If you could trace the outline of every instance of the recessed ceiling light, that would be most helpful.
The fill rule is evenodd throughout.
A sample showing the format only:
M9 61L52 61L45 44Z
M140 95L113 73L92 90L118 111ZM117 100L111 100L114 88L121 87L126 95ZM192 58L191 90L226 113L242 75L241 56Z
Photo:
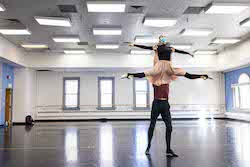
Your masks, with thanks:
M250 27L250 18L248 18L246 19L241 22L240 21L240 26L245 27Z
M213 31L212 29L184 29L181 33L181 35L186 36L206 36L210 35Z
M85 50L64 50L64 53L67 54L85 54L86 53Z
M121 2L105 1L87 1L87 6L88 12L125 12L126 4L125 4Z
M54 26L70 27L71 27L71 23L69 18L57 17L44 17L36 16L34 17L37 22L41 25Z
M45 44L42 44L38 43L40 44L36 43L24 43L26 44L22 44L20 45L24 48L31 49L46 49L49 47Z
M68 35L70 36L53 36L52 39L56 42L60 42L71 43L75 43L80 42L79 36L72 36Z
M193 46L190 44L171 44L170 46L176 49L189 49Z
M249 4L239 3L212 3L208 5L205 9L205 13L212 14L237 14L241 13L241 12L249 7Z
M131 52L131 54L142 55L147 55L152 53L152 51L148 50L131 50L130 54Z
M233 44L238 42L241 40L238 38L216 38L212 40L212 43L221 44Z
M0 11L6 11L6 9L1 3L0 6Z
M217 53L217 51L215 50L198 50L193 53L196 55L212 55Z
M117 44L96 44L96 49L118 49L119 47L119 45Z
M93 34L96 35L121 35L122 33L122 32L121 28L93 28Z
M1 34L6 35L31 35L31 32L27 29L18 29L12 28L14 29L10 28L1 28L0 31Z
M174 26L176 24L177 20L175 19L162 18L146 17L144 21L144 25L146 26L157 27L165 27Z
M147 37L143 36L137 36L135 39L135 43L156 43L160 40L157 38L149 37L145 36Z

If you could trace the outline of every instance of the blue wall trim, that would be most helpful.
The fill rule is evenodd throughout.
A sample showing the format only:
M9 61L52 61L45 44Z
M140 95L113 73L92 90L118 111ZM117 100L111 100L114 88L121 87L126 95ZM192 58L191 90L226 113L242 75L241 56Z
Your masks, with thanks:
M233 109L233 93L231 87L232 84L234 84L238 83L238 80L239 76L243 73L247 73L250 77L250 66L240 69L232 71L225 73L225 94L226 106L226 110L228 111L232 111Z
M14 85L14 67L4 63L2 65L2 77L1 75L2 81L2 104L0 106L1 106L0 111L0 125L3 125L4 124L5 114L5 89L8 88L9 83L10 84L12 84L12 89ZM9 80L8 78L7 80L7 76L10 76Z

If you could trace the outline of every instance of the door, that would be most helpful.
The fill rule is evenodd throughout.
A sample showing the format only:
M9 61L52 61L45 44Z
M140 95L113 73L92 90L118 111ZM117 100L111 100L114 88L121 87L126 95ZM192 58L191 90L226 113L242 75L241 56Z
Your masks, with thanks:
M6 89L6 93L5 108L5 125L10 125L12 117L12 89Z

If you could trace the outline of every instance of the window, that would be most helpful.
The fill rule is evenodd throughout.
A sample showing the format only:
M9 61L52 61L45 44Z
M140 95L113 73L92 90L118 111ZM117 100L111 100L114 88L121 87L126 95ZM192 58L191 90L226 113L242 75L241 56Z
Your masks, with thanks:
M245 73L244 73L242 74L241 74L238 80L238 83L249 83L250 81L250 80L249 76Z
M134 108L136 109L143 108L141 109L149 108L149 85L147 80L143 79L134 79Z
M64 88L63 95L63 99L64 109L80 109L79 106L79 102L80 86L80 78L70 78L66 77L68 78L64 78L64 82L63 86Z
M114 78L112 77L99 77L98 80L98 109L114 109Z
M239 109L250 109L250 80L249 76L245 73L244 73L242 74L241 74L238 80L238 83L233 85L232 84L233 92L234 108Z
M233 90L234 103L234 107L236 108L240 108L240 106L239 101L240 103L239 94L239 88L237 87L236 86Z

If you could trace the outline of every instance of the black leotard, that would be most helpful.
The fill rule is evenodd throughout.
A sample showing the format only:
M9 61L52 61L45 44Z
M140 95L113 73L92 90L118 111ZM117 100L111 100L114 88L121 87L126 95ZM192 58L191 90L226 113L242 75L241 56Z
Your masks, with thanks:
M159 60L166 60L170 61L171 59L171 54L173 51L171 47L167 45L159 45L157 49ZM135 45L134 46L145 49L153 50L153 47L151 46ZM190 54L187 52L183 51L175 49L174 49L175 50L174 52L185 54Z

